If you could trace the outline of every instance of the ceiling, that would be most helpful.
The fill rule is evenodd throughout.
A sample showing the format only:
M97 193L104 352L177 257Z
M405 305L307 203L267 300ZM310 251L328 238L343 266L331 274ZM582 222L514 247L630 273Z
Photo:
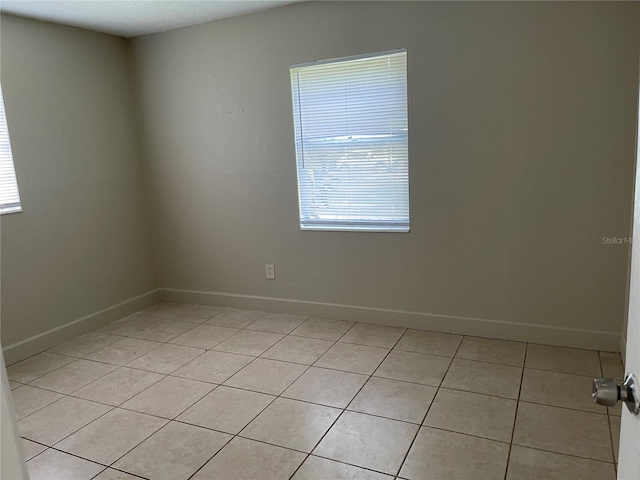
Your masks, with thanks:
M87 29L124 37L131 37L164 31L270 9L297 2L302 0L0 0L0 11L20 16Z

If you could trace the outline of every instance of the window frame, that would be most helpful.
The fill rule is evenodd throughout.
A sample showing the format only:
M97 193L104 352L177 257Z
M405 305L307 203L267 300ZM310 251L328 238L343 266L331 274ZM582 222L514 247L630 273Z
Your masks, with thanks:
M408 145L408 99L407 50L403 48L386 51L343 57L292 65L290 67L294 137L296 156L299 220L300 231L354 231L406 233L410 232L409 160ZM389 60L393 56L401 56L402 65L401 72L401 97L404 110L402 134L377 135L375 130L359 136L349 136L349 130L344 135L315 139L322 142L323 147L331 141L343 141L342 148L347 152L355 146L359 148L379 142L384 142L383 147L392 150L394 144L401 143L404 154L399 157L400 171L406 171L402 176L401 187L393 186L398 169L391 166L387 168L386 179L392 186L385 195L392 199L399 194L402 198L402 212L406 211L406 215L390 214L384 211L393 210L395 202L380 203L380 218L372 219L370 213L351 218L351 192L359 193L358 188L348 187L348 193L342 197L334 196L334 200L338 198L349 198L349 217L341 219L335 218L323 220L317 217L311 221L309 210L316 214L322 211L304 206L303 197L308 204L310 196L314 198L319 189L305 185L301 171L307 159L304 152L304 145L310 142L304 133L303 118L309 112L304 112L301 100L299 72L304 69L383 57ZM372 173L377 173L385 167L370 167ZM388 116L389 122L396 119L389 109ZM388 165L394 165L393 153L388 161ZM338 181L336 189L344 187L344 183ZM326 168L329 162L321 163L321 168ZM375 194L365 197L369 200L375 198ZM389 86L399 87L390 80ZM354 107L345 106L345 112ZM347 161L346 165L356 165ZM371 206L362 207L363 211ZM309 190L302 192L306 186ZM362 126L356 125L356 130ZM361 73L363 79L367 77Z
M4 201L0 195L0 215L5 215L22 212L22 204L20 196L19 189L12 150L4 100L1 83L0 86L0 189L6 181L15 191L15 195L11 195L11 202Z

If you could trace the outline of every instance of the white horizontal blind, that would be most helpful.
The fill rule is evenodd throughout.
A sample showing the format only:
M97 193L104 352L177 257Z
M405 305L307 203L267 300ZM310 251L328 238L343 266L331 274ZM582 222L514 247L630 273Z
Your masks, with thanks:
M406 76L406 50L294 66L290 68L292 88L298 179L301 229L328 230L409 231L408 158L407 83Z
M1 87L0 88L0 214L17 212L21 211L21 206L14 166L7 124Z

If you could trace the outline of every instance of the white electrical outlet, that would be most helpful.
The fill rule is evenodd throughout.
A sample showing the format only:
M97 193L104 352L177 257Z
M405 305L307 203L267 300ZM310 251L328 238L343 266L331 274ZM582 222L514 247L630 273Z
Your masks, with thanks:
M266 264L266 278L269 279L275 279L275 266L272 264Z

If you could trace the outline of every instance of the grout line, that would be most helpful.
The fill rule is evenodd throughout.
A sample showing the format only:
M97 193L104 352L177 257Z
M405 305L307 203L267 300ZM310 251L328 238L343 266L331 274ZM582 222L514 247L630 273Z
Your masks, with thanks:
M461 432L460 431L452 430L446 428L433 426L429 425L420 425L426 429L431 429L451 433L458 435L464 436L501 444L506 445L510 445L509 441L502 440L498 440L494 438L485 437L480 435Z
M364 467L359 465L351 464L344 461L338 460L313 453L308 455L306 459L302 463L294 473L290 479L294 476L297 471L305 462L309 457L314 457L348 466L368 471L373 472L387 476L391 479L395 478L393 474L385 473L385 472L368 467ZM338 480L344 480L343 478ZM320 480L319 478L315 480Z
M446 370L443 375L437 388L436 392L433 397L414 436L394 476L397 478L399 476L402 469L411 451L420 432L423 427L429 412L434 403L442 385L450 369L454 359L458 352L464 340L464 335L460 340L453 357L452 357Z
M605 411L607 416L607 422L609 429L609 434L611 446L611 452L615 471L617 476L618 470L616 461L615 448L615 443L616 439L614 437L613 433L612 416L609 407L605 407ZM598 355L600 369L600 373L603 378L604 376L604 371L601 353L599 350Z
M611 444L612 452L612 456L614 467L617 475L617 465L615 451L615 447L614 443L615 441L613 433L613 427L611 419L611 416L608 415L607 420L608 425L609 429L609 433Z
M603 412L597 412L579 409L563 406L547 404L536 402L531 402L533 401L519 399L517 403L523 403L541 406L546 407L555 408L580 413L598 415L607 416L606 407L603 407L605 411Z
M526 370L531 370L541 372L551 373L555 374L571 376L584 378L584 377L593 379L598 374L594 375L583 374L573 373L563 372L555 370L547 370L539 368L525 367Z
M520 400L524 375L524 367L521 374L519 389L516 404L516 408L514 413L512 430L509 445L507 459L505 467L504 480L506 480L508 472L511 453L513 445L513 441L515 433L516 424L518 413L518 409L520 404ZM528 342L525 346L524 358L523 365L526 365L526 359L529 345Z
M589 457L566 453L562 453L555 450L548 450L541 448L518 444L512 444L516 446L523 448L537 451L541 452L550 453L561 456L569 457L578 459L607 464L612 464L615 462L610 462Z
M104 472L110 469L133 476L133 477L142 479L143 480L149 480L148 477L143 477L117 468L109 466L104 470L96 475L97 476L92 477L92 480L95 479Z
M286 387L278 395L274 395L271 393L261 392L257 392L254 390L245 389L228 385L224 385L224 383L247 368L252 364L261 357L264 361L264 357L256 356L248 363L239 370L231 375L220 385L224 386L228 388L237 388L241 390L250 391L256 393L260 393L268 395L273 396L273 399L248 422L244 426L238 433L232 435L231 439L225 444L225 446L232 441L237 437L242 438L247 438L240 435L244 429L248 426L270 406L279 398L281 398L281 394L292 384L311 368L311 365L304 365L306 368ZM212 460L224 447L222 447L213 455L195 472L188 478L191 478L194 476ZM284 339L289 334L285 334L282 338L277 341L272 345L259 354L261 355L263 354ZM267 360L278 361L285 363L293 364L293 362L286 362L278 360L272 359ZM239 331L245 330L247 329L245 327ZM197 403L205 397L202 397ZM251 439L250 440L256 441L258 440ZM247 330L248 331L255 331L253 330ZM266 441L261 443L267 443ZM273 333L271 332L265 332L268 333ZM282 448L287 448L285 447L279 447Z
M142 478L146 480L146 478L136 474L129 472L127 472L103 463L69 452L53 447L49 447L49 449L81 459L101 466L106 467L102 471L92 478L94 478L102 473L108 469L113 469L134 476L138 478ZM111 465L113 465L114 461Z
M55 448L55 444L56 445L60 443L87 426L93 423L100 418L101 418L108 413L114 410L117 407L110 406L111 408L91 421L68 434L48 447L51 448L61 451L61 450ZM53 403L59 402L70 396L66 396ZM28 437L21 437L32 441L36 441ZM86 460L92 461L94 460L87 459ZM45 445L40 442L36 442L41 444ZM84 458L83 456L78 458ZM67 451L63 453L68 453ZM93 463L98 463L97 461ZM76 397L71 397L74 398Z
M305 458L295 470L289 478L291 480L300 468L307 460L333 428L347 410L353 401L372 378L374 373L390 354L393 348L392 347L374 370L363 383L355 394L345 407L340 409L341 411L334 421L312 448ZM359 323L354 323L334 344L336 344L355 327ZM403 337L407 330L405 330L396 341L393 346L397 345L401 338ZM314 364L324 356L324 354L318 358Z

